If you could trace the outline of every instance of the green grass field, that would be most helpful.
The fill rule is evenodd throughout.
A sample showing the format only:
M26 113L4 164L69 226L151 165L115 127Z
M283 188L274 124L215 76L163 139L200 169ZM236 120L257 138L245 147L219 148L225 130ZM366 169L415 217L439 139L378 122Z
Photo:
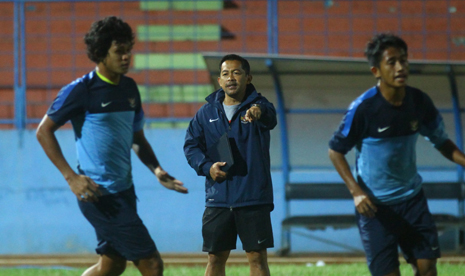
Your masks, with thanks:
M370 275L367 269L366 264L362 263L356 263L352 264L331 264L319 267L315 266L297 265L270 265L271 276L299 276L303 275L322 276L335 276ZM0 268L0 275L5 276L79 276L85 270L71 268L67 269L31 268ZM203 275L205 268L202 266L187 267L181 266L168 266L165 270L164 276L196 276ZM454 276L463 276L465 269L465 263L459 264L438 263L438 269L439 275ZM228 266L226 273L229 276L241 276L248 275L248 266ZM123 275L126 276L140 276L140 274L134 267L129 267ZM413 275L409 265L403 264L401 270L402 275Z

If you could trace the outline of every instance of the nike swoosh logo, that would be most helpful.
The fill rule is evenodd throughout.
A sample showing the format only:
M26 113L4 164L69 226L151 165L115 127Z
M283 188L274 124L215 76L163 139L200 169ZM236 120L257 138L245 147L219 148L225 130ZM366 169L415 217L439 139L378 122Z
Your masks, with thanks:
M266 241L268 239L264 239L262 240L258 240L258 244L260 244Z
M101 104L101 107L105 107L112 103L112 101L105 103L102 102Z
M378 128L378 132L383 132L391 127L389 126L382 128Z
M210 123L218 120L220 118L215 118L217 119L210 119L209 121Z
M431 249L434 251L440 248L438 247L432 247Z

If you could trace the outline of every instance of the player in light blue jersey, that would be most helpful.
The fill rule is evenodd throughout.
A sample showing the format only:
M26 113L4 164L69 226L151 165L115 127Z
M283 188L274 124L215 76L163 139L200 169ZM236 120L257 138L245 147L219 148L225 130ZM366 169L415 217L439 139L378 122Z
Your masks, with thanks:
M427 94L415 88L406 85L409 73L407 44L400 38L391 34L378 34L368 44L365 52L373 74L377 79L377 84L352 102L343 119L339 128L335 133L329 143L329 157L350 191L354 199L357 221L371 275L388 276L400 275L398 253L399 245L407 262L412 265L415 275L429 276L437 275L436 262L440 255L437 230L428 207L422 188L422 180L417 171L415 147L419 133L429 140L440 153L450 160L460 165L465 166L465 156L448 137L445 132L443 119ZM356 150L356 159L355 178L352 174L345 156L354 146Z
M95 229L98 241L96 252L101 255L98 263L86 270L83 275L87 276L106 275L121 275L126 267L127 260L133 261L142 275L163 275L163 262L157 249L145 226L137 213L136 200L131 171L131 148L151 171L162 185L169 189L182 193L188 193L182 182L169 175L160 165L143 132L144 116L140 96L136 83L130 78L125 76L129 68L132 48L134 43L134 35L130 26L117 17L108 17L93 23L85 38L88 57L97 64L95 70L63 87L45 115L37 130L37 137L46 154L63 175L78 200L81 211ZM75 135L78 163L77 174L70 166L64 157L54 133L58 129L70 119Z

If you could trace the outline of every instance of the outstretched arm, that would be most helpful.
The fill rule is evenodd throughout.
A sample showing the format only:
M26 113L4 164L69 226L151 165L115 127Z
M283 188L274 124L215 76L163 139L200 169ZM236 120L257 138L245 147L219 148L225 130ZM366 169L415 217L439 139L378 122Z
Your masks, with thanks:
M63 155L61 149L54 133L60 126L58 125L46 115L45 115L38 127L36 132L36 136L40 144L48 157L61 173L70 186L70 188L79 200L84 201L89 201L93 202L98 201L98 197L101 193L98 189L98 185L91 179L84 175L80 175L75 173L66 160Z
M438 149L441 154L448 159L457 164L463 166L465 166L465 156L463 152L458 148L454 142L449 139L448 139Z
M273 129L276 125L277 124L276 111L274 107L271 103L264 100L257 104L253 104L246 112L245 119L250 122L255 121L260 121L265 128L269 129Z
M136 154L142 162L144 164L148 167L150 171L154 173L160 183L165 187L172 190L182 193L188 193L188 189L184 187L182 182L176 179L163 170L158 161L154 152L152 148L146 139L143 129L133 133L133 149Z
M360 187L351 173L350 168L346 159L344 155L329 148L329 157L337 171L345 183L348 188L354 199L354 203L357 210L360 214L369 217L374 217L375 213L378 210L369 197Z

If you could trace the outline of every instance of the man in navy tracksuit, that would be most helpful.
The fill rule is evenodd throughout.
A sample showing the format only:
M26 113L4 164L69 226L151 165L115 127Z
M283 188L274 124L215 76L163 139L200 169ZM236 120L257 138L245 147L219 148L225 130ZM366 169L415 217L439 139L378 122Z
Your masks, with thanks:
M273 209L273 195L270 168L270 130L277 125L276 112L272 104L257 92L251 82L250 66L247 60L237 55L231 54L223 57L220 63L220 76L218 82L221 88L206 98L208 103L202 106L190 123L185 140L184 151L189 164L199 175L206 176L206 208L203 218L202 232L204 241L203 251L210 253L205 275L225 275L225 265L231 250L236 248L237 235L239 235L249 260L251 275L269 275L267 260L267 248L273 247L273 235L271 226L270 213ZM235 164L225 172L220 169L227 164L221 160L212 160L207 153L207 149L218 141L224 133L228 135Z

